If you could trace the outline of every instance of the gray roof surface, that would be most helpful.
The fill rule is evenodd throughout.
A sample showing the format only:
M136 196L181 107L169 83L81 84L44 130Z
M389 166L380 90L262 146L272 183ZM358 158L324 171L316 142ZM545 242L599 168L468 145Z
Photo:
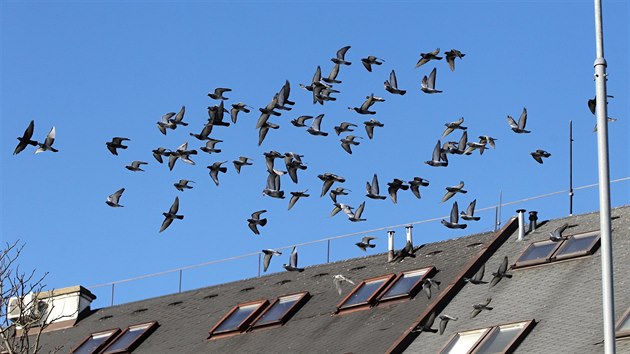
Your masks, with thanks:
M593 255L549 264L511 270L512 279L504 279L491 289L488 285L467 285L451 300L442 313L458 317L459 321L450 321L443 336L424 332L407 348L406 353L437 353L449 340L457 332L536 319L537 324L514 353L603 353L602 305L601 292L601 253L599 248ZM616 319L620 318L630 305L630 206L612 209L614 279ZM490 281L505 255L512 265L531 242L548 239L548 233L566 222L571 226L564 232L565 236L599 229L599 213L592 213L548 221L521 242L517 241L517 230L487 262L484 280ZM492 298L493 311L484 311L474 318L470 319L473 304L480 303L488 297ZM630 340L617 340L618 353L630 353Z
M416 253L416 258L409 258L400 263L388 264L386 254L381 254L310 267L302 273L279 273L126 304L96 310L74 327L43 334L44 352L53 347L63 345L64 351L74 349L85 336L98 331L157 320L161 326L137 348L134 353L190 353L225 352L254 353L258 352L275 353L297 352L302 353L322 353L326 352L343 353L383 353L441 292L435 291L430 301L422 291L409 301L380 305L371 309L332 316L335 307L353 287L346 285L344 295L339 296L333 286L332 277L336 274L342 274L358 283L363 279L408 270L434 266L440 271L433 278L447 284L460 273L462 267L474 256L478 255L483 246L474 244L491 240L494 233L485 233L426 245ZM245 333L230 337L207 340L209 330L234 306L241 303L262 299L273 301L276 297L307 290L313 296L284 326ZM291 280L287 283L279 284L282 280ZM241 290L252 287L248 292Z

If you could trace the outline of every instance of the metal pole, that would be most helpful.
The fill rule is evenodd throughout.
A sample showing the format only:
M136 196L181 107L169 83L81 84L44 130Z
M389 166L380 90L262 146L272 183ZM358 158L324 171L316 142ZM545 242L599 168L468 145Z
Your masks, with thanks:
M261 275L261 258L262 254L260 252L258 255L258 277L262 276Z
M113 306L114 304L114 289L115 285L116 284L112 283L111 294L111 302L110 306Z
M330 239L328 239L327 242L327 258L326 263L329 263L330 261Z
M182 281L183 271L181 268L179 271L179 280L178 293L181 293L182 289Z
M569 162L569 215L572 216L573 214L573 198L574 194L573 187L573 141L572 124L572 120L570 120L569 125Z
M604 55L602 12L602 5L601 0L594 0L596 43L596 59L594 63L596 90L596 107L598 147L598 164L599 186L601 255L602 269L603 320L604 332L604 351L608 354L614 354L616 350L614 323L613 263L612 254L611 223L609 162L607 122L606 62Z

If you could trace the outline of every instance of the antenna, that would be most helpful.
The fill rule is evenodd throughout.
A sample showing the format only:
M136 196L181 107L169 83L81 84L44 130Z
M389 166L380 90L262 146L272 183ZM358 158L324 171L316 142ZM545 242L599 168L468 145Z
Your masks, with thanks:
M569 216L573 216L573 198L574 194L573 187L573 141L572 119L569 122L569 194L568 192L569 198Z

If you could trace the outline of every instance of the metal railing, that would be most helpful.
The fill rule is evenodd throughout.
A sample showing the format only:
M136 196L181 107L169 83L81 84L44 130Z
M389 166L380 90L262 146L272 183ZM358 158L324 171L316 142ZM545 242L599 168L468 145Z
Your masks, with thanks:
M99 284L86 287L93 292L97 289L106 288L110 288L110 298L109 305L114 306L116 286L127 283L136 282L145 279L156 278L177 273L177 292L182 292L183 272L212 265L219 264L251 257L258 257L258 267L256 276L261 277L262 252L255 252L222 259L177 268L106 283ZM439 221L448 217L447 215L433 218L393 225L339 235L282 247L274 248L277 250L287 250L297 247L326 243L326 263L330 262L331 241L346 238L405 227L411 225L416 225ZM476 209L476 212L481 212L495 210L494 232L501 226L501 210L504 207L550 197L558 195L567 194L571 197L576 191L593 188L599 185L595 183L587 185L526 198L507 202L502 202L502 192L499 196L499 203L491 206ZM622 182L630 180L630 177L625 177L613 180L610 180L611 184ZM201 287L206 286L215 285L219 282L205 284ZM146 298L148 294L143 294Z

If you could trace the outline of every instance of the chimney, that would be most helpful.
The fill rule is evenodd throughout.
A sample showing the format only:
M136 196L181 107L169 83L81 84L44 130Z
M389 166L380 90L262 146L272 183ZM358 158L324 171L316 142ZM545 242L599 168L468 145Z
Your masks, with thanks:
M414 227L411 225L407 225L406 228L406 236L407 242L410 242L413 246L412 228Z
M518 236L517 240L521 242L524 238L525 234L524 217L525 209L519 209L515 211L518 213L518 221L519 227L518 232Z
M537 226L537 219L538 221L537 213L539 212L535 211L530 211L529 214L529 233L530 233L536 230Z
M393 230L389 230L387 231L388 235L388 262L390 262L393 260L394 256L394 235L395 231Z

